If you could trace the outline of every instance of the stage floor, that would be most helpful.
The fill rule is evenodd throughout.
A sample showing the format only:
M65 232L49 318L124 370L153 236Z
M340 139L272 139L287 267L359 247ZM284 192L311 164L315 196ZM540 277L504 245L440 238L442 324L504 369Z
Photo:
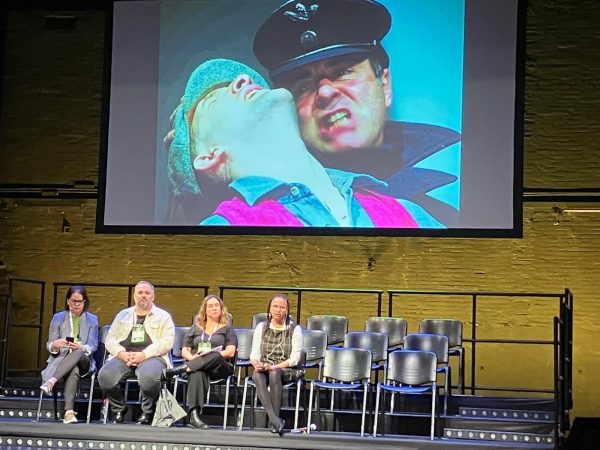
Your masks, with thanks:
M309 435L285 433L281 436L275 435L265 429L243 430L212 428L208 430L198 430L180 426L165 428L127 424L120 425L96 423L87 424L83 423L65 425L60 422L50 421L33 422L29 419L5 419L0 420L0 448L14 449L18 448L107 449L138 450L218 450L291 449L325 450L330 449L359 450L376 450L393 449L400 450L433 449L500 449L533 448L548 449L554 446L480 441L470 441L439 438L433 441L425 438L394 436L374 437L345 432L314 432Z

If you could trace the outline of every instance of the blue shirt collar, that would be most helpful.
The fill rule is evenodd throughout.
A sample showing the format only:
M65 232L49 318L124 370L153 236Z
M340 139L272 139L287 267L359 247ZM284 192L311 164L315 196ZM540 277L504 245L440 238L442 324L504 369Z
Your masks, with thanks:
M237 179L230 183L229 187L237 191L251 207L264 197L278 198L278 191L286 190L295 183L288 183L271 177L255 176L246 176ZM370 175L343 171L338 169L331 169L327 168L326 170L333 184L340 192L344 193L351 187L359 186L363 187L388 186L386 183Z

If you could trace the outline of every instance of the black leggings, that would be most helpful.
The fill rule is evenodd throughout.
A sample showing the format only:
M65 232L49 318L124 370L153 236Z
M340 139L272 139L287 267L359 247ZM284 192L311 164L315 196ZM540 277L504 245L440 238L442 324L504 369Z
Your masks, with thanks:
M278 428L282 399L284 372L282 369L278 368L267 372L261 372L255 371L253 375L253 380L256 386L258 398L259 398L269 418L270 424Z

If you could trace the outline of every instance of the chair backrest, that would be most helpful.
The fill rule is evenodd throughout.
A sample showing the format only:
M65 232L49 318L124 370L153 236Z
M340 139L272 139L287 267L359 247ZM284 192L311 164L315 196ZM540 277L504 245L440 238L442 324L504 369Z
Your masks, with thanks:
M102 366L106 359L107 359L108 355L105 345L106 338L111 325L112 324L108 324L102 326L99 331L98 346L96 351L94 355L95 360L98 371Z
M443 335L418 333L416 334L409 334L405 337L404 344L404 349L409 350L417 350L433 352L436 355L438 364L448 364L448 355L449 349L447 337Z
M323 374L325 378L329 378L344 382L356 382L370 379L372 358L370 350L351 348L342 347L344 348L331 348L327 349L325 354Z
M414 350L397 350L390 353L388 359L388 368L386 382L397 382L402 384L415 386L427 383L432 383L436 382L436 378L437 358L433 352Z
M313 315L308 318L307 325L307 329L326 331L329 345L343 342L344 337L348 330L348 322L346 317L333 315Z
M171 353L172 357L177 358L182 358L182 350L184 342L185 335L189 329L189 326L176 326L175 329L174 344Z
M370 350L372 355L372 362L378 362L387 360L388 352L388 335L384 333L361 331L354 331L346 334L344 341L344 347L357 348Z
M254 329L247 329L235 328L238 343L237 350L237 360L249 360L252 348L252 344Z
M463 327L461 321L452 319L425 319L420 322L419 332L421 333L446 335L448 338L450 348L457 347L462 345L462 331Z
M396 317L370 317L365 323L365 331L369 331L382 333L386 333L388 336L388 347L394 347L402 344L407 333L407 322L405 319Z
M253 315L251 326L252 329L255 329L258 324L266 321L268 316L266 312L260 312L262 313L257 313Z
M303 329L303 347L306 352L306 361L317 361L323 359L324 357L327 346L327 332L320 330Z

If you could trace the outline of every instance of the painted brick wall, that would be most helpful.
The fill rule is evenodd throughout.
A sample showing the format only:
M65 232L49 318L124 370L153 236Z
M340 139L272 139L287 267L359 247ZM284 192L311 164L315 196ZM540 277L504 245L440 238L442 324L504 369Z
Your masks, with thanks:
M214 289L221 284L249 284L256 285L548 292L562 292L567 286L575 293L575 358L574 380L576 416L600 416L600 386L595 382L600 365L597 289L600 276L600 213L560 213L557 208L597 208L599 204L526 203L524 210L524 239L442 239L370 238L95 235L95 201L0 199L0 294L5 294L8 275L55 281L133 282L145 277L157 283L185 283L208 284ZM0 183L70 183L78 179L97 183L103 41L103 13L79 10L74 31L52 31L43 29L45 11L8 12L0 135ZM547 188L597 188L600 165L596 150L600 135L600 5L597 1L531 0L528 9L525 150L525 186ZM477 382L492 385L551 386L552 351L524 346L503 347L492 344L478 350ZM477 326L478 337L503 338L550 339L556 304L538 299L504 302L492 299L483 301ZM302 313L337 312L349 315L351 329L361 329L364 318L374 314L373 298L351 298L339 295L306 297ZM458 300L453 307L412 297L393 311L408 318L410 330L415 331L419 318L438 316L455 317L464 320L467 331L471 325L468 304ZM202 296L192 291L177 294L165 293L158 300L173 312L177 324L187 324ZM104 324L127 302L123 291L92 290L93 308ZM265 308L265 296L237 296L228 300L238 326L248 326L252 314ZM37 311L35 292L23 289L14 312L22 323L35 323ZM11 352L11 366L32 364L30 357L19 351ZM13 342L35 342L35 336L23 329L12 336ZM46 326L51 313L51 296L48 292L44 318ZM70 232L62 233L63 214L71 225Z

